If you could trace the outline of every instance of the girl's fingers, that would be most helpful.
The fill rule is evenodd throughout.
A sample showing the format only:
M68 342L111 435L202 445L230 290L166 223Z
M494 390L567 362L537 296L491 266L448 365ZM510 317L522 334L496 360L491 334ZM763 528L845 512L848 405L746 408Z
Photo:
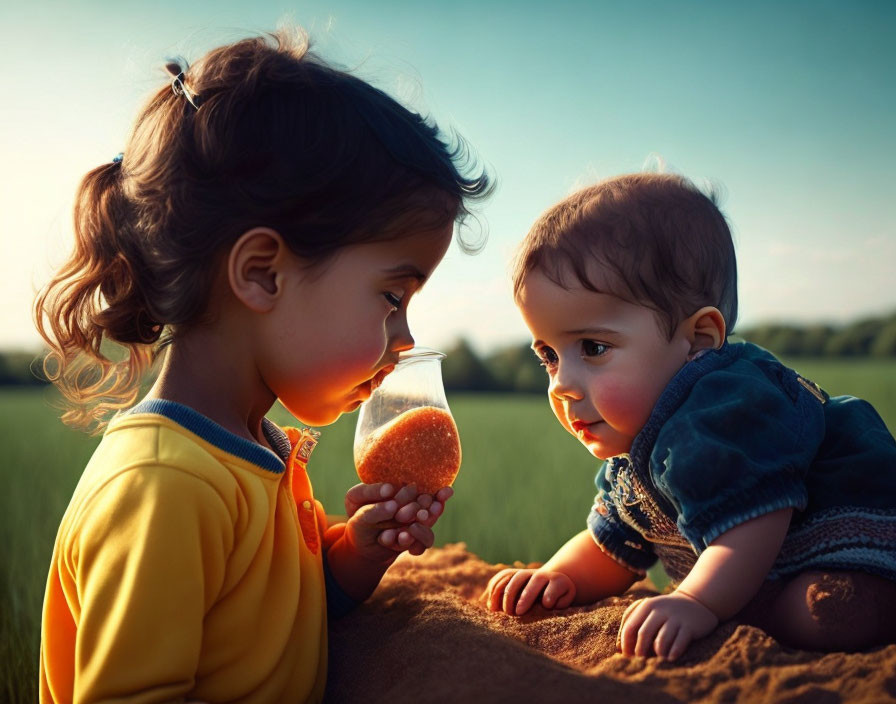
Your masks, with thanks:
M432 547L434 540L434 533L428 526L418 523L413 523L405 529L411 535L412 539L417 541L426 549Z
M437 501L433 501L427 509L421 509L417 514L416 521L424 525L431 527L435 524L437 520L442 513L444 508L443 504Z
M354 520L358 520L368 525L374 525L393 520L395 514L398 509L398 503L393 499L375 504L368 504L357 511Z
M379 533L377 540L380 545L387 548L394 548L396 543L397 529L386 529Z
M429 494L420 494L417 498L417 503L420 507L424 509L428 509L434 501L433 497Z
M398 501L400 506L403 506L416 500L418 494L416 484L408 484L399 489L394 497L396 501Z
M450 498L454 495L454 490L450 487L445 487L438 490L435 495L435 500L440 502L443 504Z
M363 505L379 502L392 497L395 492L394 486L388 483L378 483L374 484L359 484L352 487L348 490L345 496L345 507L347 516L350 517Z
M395 520L401 523L410 523L418 519L418 515L423 511L428 519L428 512L426 512L419 506L417 502L414 501L401 505L395 515Z

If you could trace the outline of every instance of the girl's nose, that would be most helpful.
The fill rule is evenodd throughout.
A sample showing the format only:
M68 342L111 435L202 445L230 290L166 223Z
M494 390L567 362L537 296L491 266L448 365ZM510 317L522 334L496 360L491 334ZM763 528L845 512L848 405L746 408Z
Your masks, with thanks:
M409 329L406 315L403 311L390 317L388 330L389 336L389 349L394 352L399 352L414 348L415 341Z

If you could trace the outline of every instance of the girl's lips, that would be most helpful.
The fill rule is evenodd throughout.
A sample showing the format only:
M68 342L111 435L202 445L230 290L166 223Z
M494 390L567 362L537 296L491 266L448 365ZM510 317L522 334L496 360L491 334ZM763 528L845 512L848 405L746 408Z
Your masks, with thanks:
M396 365L390 365L380 370L370 381L370 390L371 394L380 386L383 381L394 369Z

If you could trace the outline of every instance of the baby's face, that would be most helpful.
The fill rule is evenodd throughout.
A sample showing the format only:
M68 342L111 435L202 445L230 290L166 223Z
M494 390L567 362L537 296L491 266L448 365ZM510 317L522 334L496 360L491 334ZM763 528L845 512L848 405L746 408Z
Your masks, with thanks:
M645 424L656 402L669 381L685 363L690 350L690 343L678 330L670 341L660 327L653 310L604 293L597 293L579 286L569 289L558 286L537 269L526 275L517 302L534 339L532 346L546 368L550 379L548 393L551 406L560 423L597 457L602 459L629 452L632 441Z

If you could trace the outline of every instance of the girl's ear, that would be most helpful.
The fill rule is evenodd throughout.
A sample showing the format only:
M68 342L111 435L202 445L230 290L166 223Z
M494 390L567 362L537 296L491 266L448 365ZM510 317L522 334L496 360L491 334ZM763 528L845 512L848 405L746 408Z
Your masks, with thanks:
M682 323L684 333L690 344L690 354L693 355L704 349L716 349L721 347L726 338L726 325L724 317L716 307L707 306L700 309Z
M290 252L279 233L269 228L259 227L244 232L232 246L227 259L227 272L229 285L237 299L253 311L261 313L271 311L283 290L285 268Z

